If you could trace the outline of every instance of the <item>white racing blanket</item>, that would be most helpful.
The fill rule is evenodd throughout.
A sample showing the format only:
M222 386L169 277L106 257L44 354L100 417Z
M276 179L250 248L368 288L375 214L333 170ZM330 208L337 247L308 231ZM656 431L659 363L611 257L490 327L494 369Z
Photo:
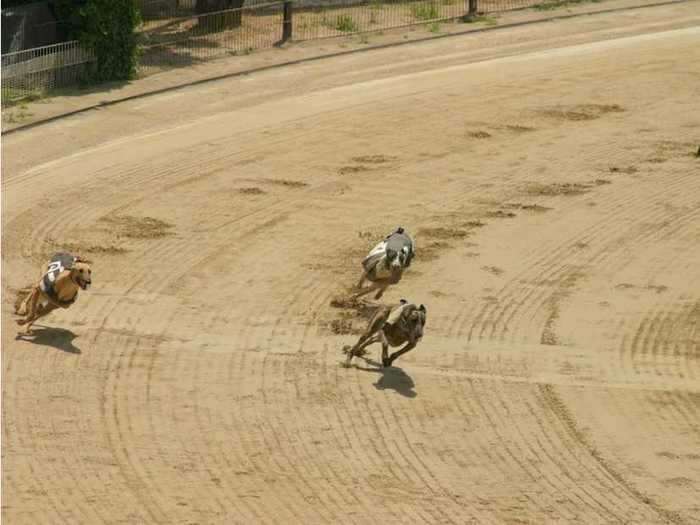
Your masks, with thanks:
M414 306L409 303L402 300L399 306L394 307L391 311L386 323L390 325L393 325L397 323L403 314L404 310L409 307Z
M415 245L413 239L402 228L398 228L372 249L362 262L362 266L367 273L370 280L379 280L389 278L391 274L390 262L397 256L401 257L403 268L408 268L413 257Z

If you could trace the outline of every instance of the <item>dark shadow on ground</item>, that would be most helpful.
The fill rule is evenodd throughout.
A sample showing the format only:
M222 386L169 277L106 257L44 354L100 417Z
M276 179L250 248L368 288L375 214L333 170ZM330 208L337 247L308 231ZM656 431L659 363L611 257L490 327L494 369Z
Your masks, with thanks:
M32 334L28 335L18 334L15 339L32 343L36 345L53 347L55 349L74 354L81 354L81 350L72 343L76 336L72 331L60 328L56 328L39 325L34 325Z
M380 374L378 381L372 385L378 390L383 390L390 389L407 398L416 398L418 393L414 390L415 384L412 378L402 369L396 366L382 367L381 364L371 359L363 357L357 357L354 359L360 359L370 366L362 366L354 365L356 369Z

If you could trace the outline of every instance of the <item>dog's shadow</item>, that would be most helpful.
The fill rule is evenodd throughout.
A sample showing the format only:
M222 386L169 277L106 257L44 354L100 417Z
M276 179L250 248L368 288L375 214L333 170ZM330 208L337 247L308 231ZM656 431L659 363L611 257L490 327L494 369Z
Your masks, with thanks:
M80 348L76 347L72 342L76 336L72 331L66 329L49 327L41 325L33 325L33 334L17 334L15 338L17 340L26 341L36 345L47 346L52 347L65 352L75 354L81 354Z
M393 365L389 367L382 367L380 363L365 357L359 356L355 359L362 359L368 366L363 366L355 365L356 369L380 374L378 381L372 385L378 390L383 390L390 389L407 398L414 398L418 395L415 389L415 384L412 378L402 369Z

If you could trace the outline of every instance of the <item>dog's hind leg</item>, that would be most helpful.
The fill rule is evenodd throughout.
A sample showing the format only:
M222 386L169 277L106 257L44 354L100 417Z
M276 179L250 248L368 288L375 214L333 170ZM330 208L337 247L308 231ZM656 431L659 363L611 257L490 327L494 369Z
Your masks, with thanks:
M388 287L390 285L387 283L383 285L382 285L379 290L375 296L375 300L379 300L381 298Z
M31 287L26 287L18 291L17 296L15 303L15 315L23 316L27 316L27 307L35 288L30 286Z
M26 313L26 317L16 321L20 325L26 325L24 332L26 334L31 333L31 326L39 316L38 313L39 304L38 304L40 293L38 288L34 288L27 299Z
M345 365L347 367L349 367L353 357L363 355L364 352L362 352L366 347L370 345L380 341L380 336L377 334L373 334L369 332L361 336L361 337L353 348L347 351L347 357Z
M372 292L383 286L383 284L379 283L372 283L371 285L361 290L352 296L355 300L356 299L367 294Z

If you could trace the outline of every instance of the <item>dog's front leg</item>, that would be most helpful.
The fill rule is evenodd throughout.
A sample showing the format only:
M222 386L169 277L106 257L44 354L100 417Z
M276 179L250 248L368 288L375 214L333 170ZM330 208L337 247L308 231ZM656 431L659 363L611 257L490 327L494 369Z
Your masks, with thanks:
M360 290L362 287L367 277L367 272L365 271L364 270L359 281L356 286L356 289Z
M402 355L410 351L416 346L417 342L413 341L415 342L410 342L406 344L403 348L393 353L385 359L383 357L383 366L387 367L392 365L393 361L400 357Z
M390 362L388 356L388 352L389 344L385 334L384 335L383 329L381 333L382 351L382 356L381 358L382 366L389 366ZM385 364L389 361L389 365Z

